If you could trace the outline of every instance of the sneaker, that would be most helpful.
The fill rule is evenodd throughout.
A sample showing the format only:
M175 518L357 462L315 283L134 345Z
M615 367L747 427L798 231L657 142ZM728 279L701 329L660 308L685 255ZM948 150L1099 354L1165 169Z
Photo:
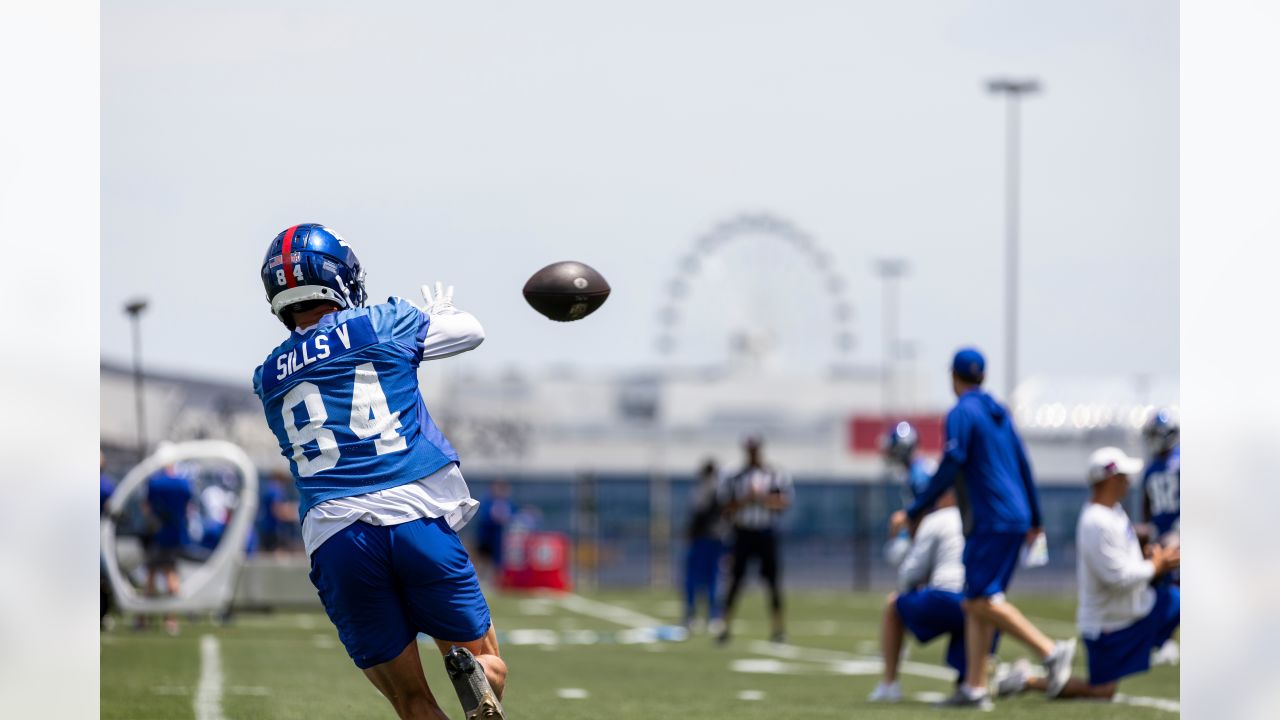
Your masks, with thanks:
M723 620L717 617L709 620L707 626L707 631L710 635L717 636L721 634L725 629L725 624Z
M786 644L786 635L784 631L778 631L773 633L770 637L770 642L777 644Z
M500 703L492 693L491 691L481 699L479 706L465 715L466 720L505 720L504 712Z
M718 646L725 646L729 643L730 637L730 633L729 629L726 625L721 632L715 635L715 641Z
M1177 641L1170 639L1155 652L1152 657L1152 665L1178 665L1180 660L1180 649Z
M868 702L874 702L893 703L900 702L903 698L900 685L897 681L887 684L882 681L875 688L868 698Z
M482 668L467 649L454 646L444 658L447 673L463 706L465 720L506 720L502 706L490 686Z
M1012 664L1002 663L997 666L992 680L996 697L1005 697L1019 693L1025 690L1027 681L1031 674L1031 665L1027 660L1021 659Z
M986 690L974 691L967 690L963 687L957 687L953 694L935 704L936 707L947 708L967 708L987 712L992 711L995 707Z
M1044 660L1043 665L1045 669L1047 682L1046 695L1050 698L1055 698L1059 696L1070 678L1073 660L1077 644L1076 639L1072 639L1056 643L1054 651Z

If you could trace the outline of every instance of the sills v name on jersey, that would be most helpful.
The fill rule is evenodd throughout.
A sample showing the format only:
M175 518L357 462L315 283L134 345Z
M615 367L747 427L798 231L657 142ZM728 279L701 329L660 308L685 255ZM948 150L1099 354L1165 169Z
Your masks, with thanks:
M353 342L351 330L347 323L343 323L330 330L317 333L276 358L275 365L277 372L275 379L278 383L292 374L314 363L328 358L332 355L345 353L353 348Z

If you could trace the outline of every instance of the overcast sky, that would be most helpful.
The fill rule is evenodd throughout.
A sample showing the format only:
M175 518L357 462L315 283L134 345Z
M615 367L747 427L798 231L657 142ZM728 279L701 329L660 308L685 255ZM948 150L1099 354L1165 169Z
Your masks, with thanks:
M482 319L489 339L464 362L473 368L654 366L659 309L680 257L714 224L744 211L768 211L789 219L830 251L834 270L847 279L857 345L848 360L869 366L881 360L880 285L871 269L875 257L903 256L912 268L903 286L902 331L923 365L943 367L958 344L977 343L995 360L1003 351L1003 106L984 91L984 78L1001 73L1036 76L1046 89L1024 105L1021 363L1024 374L1178 373L1178 183L1177 4L1166 0L1030 3L1014 0L859 2L254 2L184 3L111 0L102 6L102 355L127 360L131 342L121 304L135 294L151 299L144 321L145 356L150 366L244 380L284 333L266 303L257 273L267 244L283 227L319 221L339 229L366 264L372 297L415 296L419 283L440 278L457 285L456 302ZM715 362L725 355L723 335L755 316L775 327L782 367L804 367L831 357L831 312L817 276L779 244L758 237L727 249L701 273L686 301L679 362ZM545 321L525 306L518 291L531 271L561 258L590 262L611 281L615 293L597 316L566 326Z

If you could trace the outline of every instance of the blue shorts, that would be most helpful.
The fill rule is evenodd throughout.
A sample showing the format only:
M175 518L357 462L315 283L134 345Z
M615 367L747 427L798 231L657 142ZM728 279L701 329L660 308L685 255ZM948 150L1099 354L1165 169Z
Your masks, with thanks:
M965 620L962 604L964 597L962 593L926 587L918 590L900 594L894 604L905 628L923 645L943 634L951 635L946 655L946 663L964 676L966 668L965 638ZM993 638L991 652L994 653L999 640L999 632Z
M468 642L486 635L490 625L490 613L467 552L443 518L417 520L390 526L375 526L361 522L353 523L325 541L312 555L311 580L348 653L358 667L365 669L395 659L421 632L442 641Z
M1026 541L1026 533L976 533L967 537L962 559L965 570L965 597L971 599L991 597L1005 592L1018 565L1022 548Z
M947 591L934 588L925 588L898 595L895 605L906 629L922 643L926 643L943 634L964 632L965 620L961 603L964 596L960 593Z
M1150 658L1152 651L1162 646L1172 635L1180 623L1180 589L1170 584L1163 584L1156 587L1156 602L1151 612L1147 616L1124 628L1103 634L1096 639L1085 639L1088 656L1089 682L1093 685L1103 685L1133 674L1147 671L1150 667Z

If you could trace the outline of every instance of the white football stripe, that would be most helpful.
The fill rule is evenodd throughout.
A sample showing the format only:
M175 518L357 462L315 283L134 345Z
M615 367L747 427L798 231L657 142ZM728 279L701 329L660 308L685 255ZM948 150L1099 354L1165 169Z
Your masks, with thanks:
M586 690L579 688L561 688L556 691L557 696L563 699L585 699L590 696Z
M196 720L225 720L222 710L223 678L221 666L218 640L215 636L207 634L201 637L200 647L201 671L193 705Z

